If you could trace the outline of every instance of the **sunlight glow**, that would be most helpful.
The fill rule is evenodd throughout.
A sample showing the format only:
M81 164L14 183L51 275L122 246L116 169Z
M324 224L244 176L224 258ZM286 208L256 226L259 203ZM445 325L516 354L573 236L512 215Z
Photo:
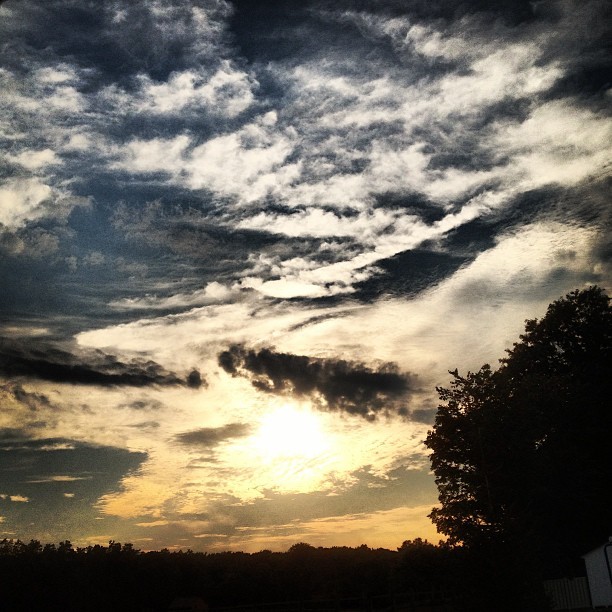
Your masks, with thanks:
M326 452L330 446L330 441L323 429L321 420L317 414L305 409L299 409L291 405L287 404L263 416L259 429L253 438L253 445L260 456L267 462L296 459L305 460L312 459Z

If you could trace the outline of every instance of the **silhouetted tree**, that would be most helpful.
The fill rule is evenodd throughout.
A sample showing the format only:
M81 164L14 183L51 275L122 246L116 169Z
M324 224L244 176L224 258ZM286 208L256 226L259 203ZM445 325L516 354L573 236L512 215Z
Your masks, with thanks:
M429 516L451 542L491 551L502 547L507 560L551 573L569 573L573 560L610 534L610 515L605 503L612 480L612 454L609 449L612 420L608 378L612 370L611 355L612 317L608 296L597 286L573 292L549 305L545 318L526 321L526 330L495 372L486 364L477 372L461 376L455 369L450 387L438 389L441 401L434 426L425 443L432 450L431 461L439 491L440 505Z

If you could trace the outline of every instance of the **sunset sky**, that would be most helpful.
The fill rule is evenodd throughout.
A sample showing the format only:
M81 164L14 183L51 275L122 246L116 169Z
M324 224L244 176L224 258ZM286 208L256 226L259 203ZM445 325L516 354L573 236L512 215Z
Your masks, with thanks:
M130 541L139 549L285 550L294 543L395 548L410 538L440 539L427 516L438 497L423 442L438 407L435 386L449 383L448 370L494 365L523 330L525 319L543 316L549 303L572 290L595 284L610 289L610 165L612 146L609 0L500 1L488 0L112 0L6 0L0 10L0 537L86 544Z

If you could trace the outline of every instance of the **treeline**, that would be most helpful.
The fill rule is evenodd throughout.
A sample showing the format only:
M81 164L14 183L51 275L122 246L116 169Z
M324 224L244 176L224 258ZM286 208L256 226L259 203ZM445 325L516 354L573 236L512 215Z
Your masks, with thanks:
M139 551L131 545L111 541L107 547L99 545L76 548L68 541L56 545L5 539L0 544L0 610L151 611L166 610L175 597L200 597L212 608L290 602L326 601L337 602L340 609L343 601L359 599L369 601L385 596L413 594L415 601L430 593L439 598L444 594L456 593L462 576L460 550L441 545L436 546L420 539L406 542L397 550L346 547L316 548L304 543L295 544L286 553L265 551L254 553L233 552L207 553L188 551L171 552L167 550L148 552Z

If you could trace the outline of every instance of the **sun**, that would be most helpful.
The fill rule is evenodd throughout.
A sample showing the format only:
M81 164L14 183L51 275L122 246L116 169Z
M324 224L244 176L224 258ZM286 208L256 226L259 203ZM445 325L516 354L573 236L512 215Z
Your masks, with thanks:
M285 404L263 416L253 440L253 445L260 456L264 459L273 462L283 459L297 459L306 460L315 458L325 453L330 447L331 442L323 427L320 416L308 409L289 404Z
M341 447L331 421L326 414L314 410L308 402L276 402L272 399L258 418L251 435L229 450L232 466L244 465L245 485L244 496L260 496L265 489L280 492L307 492L324 488L330 473L335 472L342 457Z

